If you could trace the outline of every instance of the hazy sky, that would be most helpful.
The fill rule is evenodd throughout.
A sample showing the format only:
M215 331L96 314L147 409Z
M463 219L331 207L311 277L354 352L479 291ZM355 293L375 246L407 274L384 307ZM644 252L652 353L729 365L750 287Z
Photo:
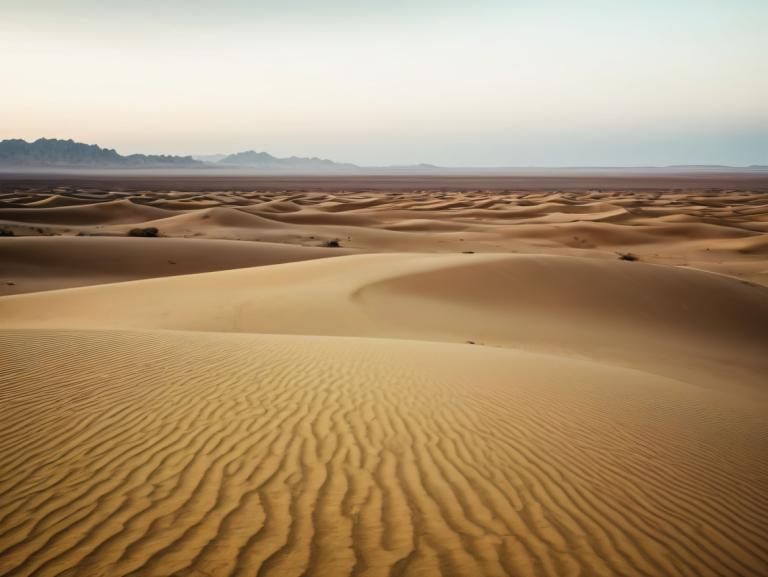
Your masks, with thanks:
M215 0L0 0L0 138L60 137L101 144L123 152L197 154L256 149L279 155L315 155L362 164L431 163L446 165L639 165L685 163L768 164L768 0L375 0Z

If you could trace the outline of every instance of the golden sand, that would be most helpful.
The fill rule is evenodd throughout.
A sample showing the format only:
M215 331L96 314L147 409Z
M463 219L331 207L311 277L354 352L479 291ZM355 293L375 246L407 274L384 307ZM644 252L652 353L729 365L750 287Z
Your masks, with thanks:
M0 298L0 575L56 576L762 576L768 574L768 289L760 285L768 269L766 204L759 195L543 194L516 195L455 193L144 194L145 204L110 198L105 203L67 200L67 195L32 196L26 206L0 209L0 218L17 227L45 226L66 236L0 239L10 288L19 294ZM204 239L125 237L126 228L155 225L172 238L197 233ZM641 256L639 263L619 260L614 252L630 250ZM339 238L344 249L318 248L325 238ZM78 230L113 236L70 237ZM5 201L24 205L23 194Z

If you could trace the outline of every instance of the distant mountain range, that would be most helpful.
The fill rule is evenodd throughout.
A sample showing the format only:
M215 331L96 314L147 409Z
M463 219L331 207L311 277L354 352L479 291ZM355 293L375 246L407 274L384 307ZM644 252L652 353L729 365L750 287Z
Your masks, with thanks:
M205 166L203 163L188 156L154 155L135 154L124 156L111 149L102 148L97 145L90 145L69 140L51 139L42 138L30 143L20 139L12 139L0 141L0 166L21 167L101 168L183 168Z
M277 158L265 152L248 151L227 155L208 155L195 158L190 156L156 155L135 154L124 156L114 150L68 140L42 138L32 142L19 139L0 140L0 167L27 168L170 168L241 168L268 171L329 171L340 172L357 170L358 166L348 163L340 163L325 159L299 157Z
M341 163L315 157L310 158L293 156L285 158L277 158L268 153L251 150L228 155L218 160L215 164L220 165L255 168L267 170L282 170L286 169L297 170L318 170L322 171L331 170L354 170L360 167L350 163Z
M314 157L276 157L268 153L251 150L230 154L215 154L195 156L153 155L138 154L120 155L115 150L68 140L41 138L33 142L17 139L0 140L0 169L130 169L217 169L233 171L300 173L359 173L364 172L403 173L454 173L461 174L479 170L492 173L515 171L610 170L728 170L737 169L768 170L768 165L753 165L746 167L734 167L722 165L675 165L663 167L549 167L441 167L425 163L409 165L377 166L361 166Z

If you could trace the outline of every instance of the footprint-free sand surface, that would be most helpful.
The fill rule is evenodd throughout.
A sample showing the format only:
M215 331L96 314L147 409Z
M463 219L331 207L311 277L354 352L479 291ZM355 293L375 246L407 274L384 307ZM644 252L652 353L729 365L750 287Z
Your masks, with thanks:
M0 227L16 235L0 239L0 408L0 575L365 576L763 576L768 574L768 200L764 193L724 191L291 191L163 192L52 188L14 190L1 195ZM157 227L160 238L127 237L135 227ZM637 261L620 260L616 252L636 255Z

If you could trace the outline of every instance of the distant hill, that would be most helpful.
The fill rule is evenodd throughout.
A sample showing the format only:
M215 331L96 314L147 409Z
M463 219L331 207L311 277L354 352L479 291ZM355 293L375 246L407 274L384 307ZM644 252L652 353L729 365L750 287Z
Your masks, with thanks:
M31 143L21 139L12 139L0 141L0 166L23 167L130 168L180 168L204 166L203 163L188 156L154 155L134 154L126 156L121 155L114 150L68 140L41 138Z
M385 169L400 170L431 170L440 169L441 167L432 164L424 163L418 163L420 164L402 165L391 165L384 167Z
M192 155L192 158L207 163L216 163L223 159L229 155L223 154L208 154L206 155Z
M285 158L275 157L268 153L250 150L229 155L218 161L217 165L235 166L268 170L298 170L302 171L311 170L331 171L344 170L355 170L359 168L355 165L350 163L339 163L327 159L300 157L293 156Z

